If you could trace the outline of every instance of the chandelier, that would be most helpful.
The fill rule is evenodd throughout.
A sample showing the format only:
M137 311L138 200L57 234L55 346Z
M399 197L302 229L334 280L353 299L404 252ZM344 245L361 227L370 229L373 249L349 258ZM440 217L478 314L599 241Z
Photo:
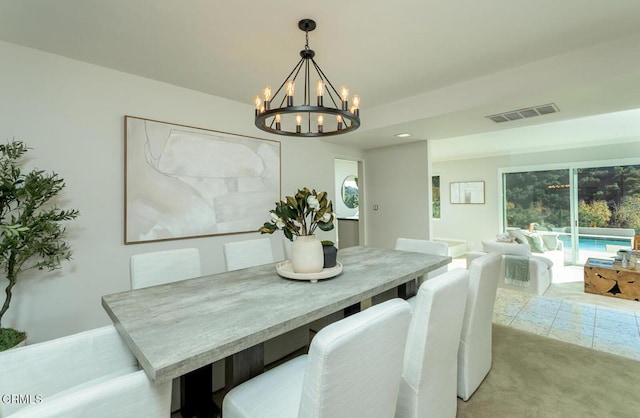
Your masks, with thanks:
M282 135L301 137L316 137L343 134L356 130L360 125L359 111L360 99L359 95L354 95L349 106L349 89L343 85L338 92L314 59L315 53L309 46L309 38L308 33L316 28L316 22L310 19L303 19L298 22L299 29L305 32L306 41L304 50L300 51L301 58L274 94L268 85L264 88L262 97L256 96L254 100L255 106L255 125L260 129L267 132ZM317 75L315 85L316 100L315 104L311 104L311 92L312 84L310 80L312 69ZM296 89L296 81L301 71L304 84L301 89ZM298 90L298 96L294 95Z

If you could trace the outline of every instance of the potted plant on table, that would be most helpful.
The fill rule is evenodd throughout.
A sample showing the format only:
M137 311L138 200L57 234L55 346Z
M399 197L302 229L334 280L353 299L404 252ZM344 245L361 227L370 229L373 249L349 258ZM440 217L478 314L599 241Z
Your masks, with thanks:
M321 242L313 235L317 228L324 231L331 231L334 227L333 222L335 218L331 201L327 197L327 193L309 189L305 187L297 192L295 196L286 196L284 201L276 202L276 208L270 211L271 220L258 229L263 234L267 233L271 234L277 230L282 230L287 238L293 242L291 260L294 273L313 273L322 271L324 263L324 255Z
M34 269L51 271L60 268L61 260L70 260L72 253L70 247L64 240L65 231L60 222L74 220L80 213L76 210L61 210L50 201L65 187L64 180L55 173L49 173L36 169L24 174L19 167L20 160L29 149L22 141L13 141L0 146L0 265L7 281L4 301L0 308L0 352L21 343L27 337L24 332L2 327L2 318L9 309L12 298L12 291L20 274L28 270Z

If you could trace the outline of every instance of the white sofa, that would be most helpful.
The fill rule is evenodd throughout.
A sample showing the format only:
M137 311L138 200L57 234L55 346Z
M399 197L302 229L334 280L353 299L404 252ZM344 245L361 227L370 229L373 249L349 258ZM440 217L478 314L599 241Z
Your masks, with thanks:
M508 235L516 239L518 243L523 243L529 247L530 251L533 256L546 258L553 263L553 277L559 277L564 268L564 249L562 241L559 240L559 235L557 232L545 231L539 231L529 232L515 228L507 230ZM532 248L528 243L537 241L534 238L538 235L540 245L536 248Z
M561 241L556 247L556 249L546 251L542 253L532 253L531 248L528 244L522 243L515 243L499 242L495 240L482 240L482 251L473 251L467 253L467 265L470 265L471 261L488 253L498 253L503 255L500 270L500 278L498 283L498 287L512 289L541 296L548 288L552 282L554 274L554 270L562 269L564 264L564 255ZM505 282L505 255L512 255L526 257L528 258L529 282L524 286L512 284Z

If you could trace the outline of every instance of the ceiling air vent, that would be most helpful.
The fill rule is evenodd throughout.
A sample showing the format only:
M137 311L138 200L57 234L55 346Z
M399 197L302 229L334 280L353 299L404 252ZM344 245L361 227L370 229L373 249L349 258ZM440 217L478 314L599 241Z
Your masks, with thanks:
M559 111L558 107L555 104L551 103L543 105L527 108L486 116L489 119L496 123L500 123L545 115L555 113Z

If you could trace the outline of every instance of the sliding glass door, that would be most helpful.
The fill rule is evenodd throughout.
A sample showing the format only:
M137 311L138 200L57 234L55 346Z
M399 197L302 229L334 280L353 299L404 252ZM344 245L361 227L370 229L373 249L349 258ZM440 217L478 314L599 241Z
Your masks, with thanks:
M503 174L504 202L504 224L506 230L515 228L527 231L551 231L557 233L565 248L565 262L571 262L571 215L570 172L568 168L558 170L548 170L507 173Z
M595 167L574 167L552 170L534 170L504 173L502 177L503 185L503 209L505 230L515 228L527 231L545 231L558 234L558 238L563 242L566 263L583 264L588 257L608 258L614 256L619 249L632 247L634 235L640 233L640 165L608 165Z
M640 233L640 165L620 165L577 169L577 192L579 245L577 258L579 263L584 263L588 257L609 257L616 254L619 249L632 247L635 233Z

